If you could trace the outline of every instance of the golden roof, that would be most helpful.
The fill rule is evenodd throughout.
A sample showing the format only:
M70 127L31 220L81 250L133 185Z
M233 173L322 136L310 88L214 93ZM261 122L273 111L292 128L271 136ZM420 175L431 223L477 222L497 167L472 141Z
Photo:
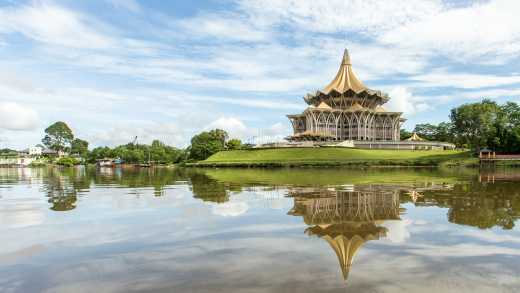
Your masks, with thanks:
M426 141L426 139L419 137L415 131L410 138L406 139L406 141Z
M386 112L386 109L381 106L378 106L375 108L375 112Z
M358 103L357 102L355 103L346 110L353 111L362 111L366 109Z
M323 93L328 94L333 90L334 90L340 93L344 93L348 90L352 90L357 93L366 90L367 88L357 77L353 71L351 62L349 54L347 49L345 49L341 65L333 81L328 85L324 88Z
M372 90L366 87L358 78L355 74L352 68L352 63L347 49L345 49L340 67L334 79L321 91L319 90L313 93L308 94L303 98L307 103L316 105L321 99L321 97L327 96L334 92L335 93L344 94L348 92L365 97L379 98L386 102L389 98L388 95L380 91Z
M322 109L332 109L329 105L322 101L317 107L317 108Z

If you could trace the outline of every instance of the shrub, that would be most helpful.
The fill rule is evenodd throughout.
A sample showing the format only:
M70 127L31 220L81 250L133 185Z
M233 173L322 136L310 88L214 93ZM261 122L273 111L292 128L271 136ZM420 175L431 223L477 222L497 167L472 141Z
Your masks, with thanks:
M71 167L79 164L80 163L77 159L70 157L63 157L59 159L58 159L56 163L57 164L62 166Z

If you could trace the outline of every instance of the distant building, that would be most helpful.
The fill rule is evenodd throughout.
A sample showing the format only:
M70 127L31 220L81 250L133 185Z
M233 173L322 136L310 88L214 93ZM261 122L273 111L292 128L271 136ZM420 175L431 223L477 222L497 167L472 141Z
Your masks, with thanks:
M29 150L29 155L32 156L41 156L42 154L43 149L42 148L38 146L33 146L35 147L30 147Z

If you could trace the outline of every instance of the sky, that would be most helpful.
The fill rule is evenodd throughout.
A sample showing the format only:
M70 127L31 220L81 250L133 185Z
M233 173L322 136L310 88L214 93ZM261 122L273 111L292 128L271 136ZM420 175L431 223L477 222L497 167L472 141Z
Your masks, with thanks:
M356 75L370 88L388 93L391 99L385 106L388 110L401 111L407 120L403 127L410 130L418 123L437 123L448 120L450 109L462 104L489 98L498 102L519 101L520 87L520 0L454 1L288 0L179 1L141 0L77 0L25 1L0 0L0 146L20 149L40 143L45 128L56 121L64 121L73 129L75 136L89 141L92 146L112 146L129 142L137 135L139 143L149 143L153 138L178 147L185 147L196 132L222 127L234 137L247 141L256 136L278 137L290 134L292 130L286 115L300 113L307 107L302 96L326 86L336 74L345 48L349 50Z

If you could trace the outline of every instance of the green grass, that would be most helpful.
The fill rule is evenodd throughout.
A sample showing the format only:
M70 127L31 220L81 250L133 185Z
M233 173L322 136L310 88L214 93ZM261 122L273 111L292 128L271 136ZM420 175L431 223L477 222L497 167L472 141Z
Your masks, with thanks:
M362 169L353 168L332 167L330 168L279 168L275 169L255 168L244 169L230 168L203 168L199 169L204 174L220 182L223 182L240 185L270 185L279 186L283 185L306 186L317 186L351 184L367 184L372 183L385 184L436 183L442 183L453 184L464 178L472 178L478 174L478 170L463 168L365 168Z
M469 153L458 151L420 151L398 150L375 150L340 148L294 148L262 149L223 151L215 154L206 160L193 165L200 166L313 166L333 166L344 165L367 166L381 165L388 166L436 166L444 164L451 165L458 165L471 158Z

